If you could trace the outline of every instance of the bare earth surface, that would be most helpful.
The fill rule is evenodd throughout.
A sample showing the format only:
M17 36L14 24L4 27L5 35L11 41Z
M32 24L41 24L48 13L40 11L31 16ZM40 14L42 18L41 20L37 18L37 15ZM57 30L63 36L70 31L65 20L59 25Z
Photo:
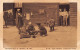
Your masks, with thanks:
M55 27L55 31L51 32L49 32L49 28L47 27L46 27L48 34L48 36L42 37L38 35L37 36L36 38L26 38L20 39L20 34L19 36L18 31L16 27L17 26L8 26L8 28L4 28L3 31L4 32L3 35L4 35L3 39L4 47L76 47L77 43L77 28L72 26L59 26Z

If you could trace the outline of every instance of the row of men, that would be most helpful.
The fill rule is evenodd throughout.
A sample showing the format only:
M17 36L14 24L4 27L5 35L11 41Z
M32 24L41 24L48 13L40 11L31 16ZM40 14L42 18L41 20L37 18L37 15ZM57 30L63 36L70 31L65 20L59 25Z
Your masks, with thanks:
M69 17L70 19L69 14L70 12L65 9L64 10L63 12L62 9L59 9L59 21L60 25L66 26L69 25Z

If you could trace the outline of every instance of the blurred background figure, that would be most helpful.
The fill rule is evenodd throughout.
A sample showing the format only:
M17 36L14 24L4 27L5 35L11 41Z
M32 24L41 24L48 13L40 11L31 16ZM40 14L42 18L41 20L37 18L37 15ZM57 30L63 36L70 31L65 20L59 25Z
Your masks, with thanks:
M50 32L53 31L54 31L55 20L54 19L50 19L49 22Z
M62 9L59 9L59 25L62 26L63 24L63 18L62 13Z
M16 14L16 20L15 18L16 23L16 27L18 27L18 18L20 11L20 9L17 9Z
M8 17L8 12L4 12L3 18L4 20L4 24L6 27L7 29Z
M29 22L28 29L26 30L30 35L34 35L35 31L35 29L31 22Z
M68 13L64 7L63 16L63 25L66 26L67 26L67 25Z

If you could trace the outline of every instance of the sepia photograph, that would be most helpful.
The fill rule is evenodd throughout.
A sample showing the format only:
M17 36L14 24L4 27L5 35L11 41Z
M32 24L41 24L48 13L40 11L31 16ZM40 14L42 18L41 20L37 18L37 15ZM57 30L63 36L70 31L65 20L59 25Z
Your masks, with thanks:
M3 3L3 46L4 48L9 47L77 47L77 2L61 3L58 2L54 3L28 3L24 2L26 3L15 2L17 3Z

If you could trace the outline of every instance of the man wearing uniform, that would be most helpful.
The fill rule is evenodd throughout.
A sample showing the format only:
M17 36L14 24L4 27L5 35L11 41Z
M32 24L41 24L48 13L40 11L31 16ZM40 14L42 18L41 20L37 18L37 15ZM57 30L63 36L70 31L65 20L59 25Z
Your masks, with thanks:
M5 22L5 26L7 27L8 17L8 12L4 12L4 13L3 17Z
M36 25L38 25L40 34L41 36L45 35L43 36L47 36L47 32L46 28L39 23Z
M50 30L51 31L49 32L54 31L54 27L55 23L54 19L50 19L49 24Z
M33 25L32 26L31 22L29 22L29 25L27 30L26 30L30 35L34 35L35 31L35 29Z
M17 23L17 27L19 31L19 35L21 33L21 29L23 25L23 19L21 14L19 12L18 14L18 18Z
M66 10L67 9L64 9L63 14L63 25L66 26L67 26L67 25L68 13Z
M29 24L26 30L23 31L20 35L20 39L25 38L30 38L32 34L33 36L35 32L34 33L35 28L34 27L31 23L32 22L27 23Z
M16 27L18 27L18 17L20 13L20 9L17 9L16 14L16 20L15 18L16 23Z
M63 20L62 11L63 10L59 9L59 25L62 26L63 24Z

